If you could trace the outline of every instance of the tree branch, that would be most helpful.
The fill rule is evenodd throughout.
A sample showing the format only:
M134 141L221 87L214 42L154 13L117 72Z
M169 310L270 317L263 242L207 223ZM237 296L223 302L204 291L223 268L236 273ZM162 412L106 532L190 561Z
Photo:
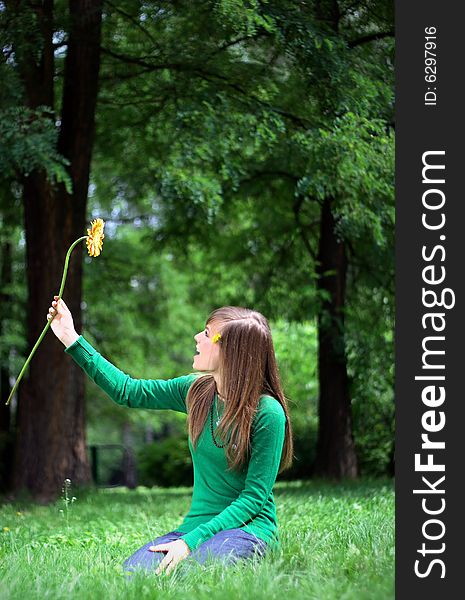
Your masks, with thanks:
M225 42L209 54L208 59L214 56L235 45L247 40L254 40L261 37L268 35L268 32L261 32L253 36L244 36Z
M253 94L248 94L239 84L232 82L226 77L217 73L207 72L201 69L197 68L192 71L197 74L206 81L212 81L212 78L222 81L227 87L232 89L249 100L254 102L261 106L262 106L283 117L300 127L306 129L313 123L304 117L290 113L289 112L272 105L268 102L263 101Z
M125 11L108 0L105 0L105 4L107 4L118 13L122 16L127 19L140 30L143 34L147 36L147 37L154 46L160 49L160 46L157 41L150 32L146 28L141 25L141 23L130 14Z
M167 69L180 72L189 72L195 74L200 78L211 83L217 80L240 95L257 104L266 108L288 120L300 127L305 129L312 124L310 120L274 106L269 103L262 100L253 94L250 94L237 83L230 80L224 75L203 69L197 65L188 63L174 62L151 63L137 57L119 54L107 48L101 47L102 53L121 61L143 67L145 72Z

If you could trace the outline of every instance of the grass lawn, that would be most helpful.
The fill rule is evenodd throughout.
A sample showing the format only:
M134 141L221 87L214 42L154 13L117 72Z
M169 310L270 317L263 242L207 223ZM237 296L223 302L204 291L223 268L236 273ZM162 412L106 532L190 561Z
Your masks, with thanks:
M71 598L105 600L155 598L171 599L180 598L232 600L238 598L292 600L381 600L394 598L394 488L392 480L331 484L319 482L278 482L274 488L280 526L281 548L265 557L261 562L237 565L225 569L217 565L197 566L186 571L179 568L172 575L139 575L131 580L126 579L121 567L123 561L141 545L177 527L190 506L191 488L142 488L132 491L120 488L88 491L70 490L78 498L69 508L67 517L63 500L46 507L23 501L0 504L0 600L66 599Z

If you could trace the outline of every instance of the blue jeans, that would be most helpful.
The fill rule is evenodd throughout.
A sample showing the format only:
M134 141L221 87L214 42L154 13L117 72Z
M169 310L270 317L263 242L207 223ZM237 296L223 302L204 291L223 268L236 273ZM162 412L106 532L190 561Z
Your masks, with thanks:
M267 544L255 536L238 528L221 531L203 543L189 555L185 561L193 560L201 564L210 559L216 559L226 564L232 564L241 559L246 559L256 556L262 557L266 550ZM184 534L178 531L174 531L157 538L144 545L124 562L124 572L133 572L140 569L151 571L156 569L159 563L164 557L166 553L149 551L150 546L167 543L177 540Z

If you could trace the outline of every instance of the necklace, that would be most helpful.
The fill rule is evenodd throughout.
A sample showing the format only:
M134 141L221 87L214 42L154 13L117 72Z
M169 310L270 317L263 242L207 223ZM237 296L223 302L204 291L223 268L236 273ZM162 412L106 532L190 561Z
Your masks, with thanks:
M214 445L219 448L223 448L226 446L218 444L216 440L214 435L213 420L213 405L215 401L212 404L210 412L210 422L211 434ZM220 420L221 420L219 416L217 408L216 409L217 417L216 426L218 427ZM232 448L235 452L237 449L237 445L235 442L232 446Z
M224 448L224 445L219 445L216 440L214 434L213 419L214 421L213 414L213 404L215 404L215 400L214 400L211 407L210 414L210 422L212 439L215 446L219 448ZM217 407L216 408L217 417L216 426L218 427L220 420Z
M220 422L220 418L221 419L218 412L218 406L216 402L216 420L215 425L217 428Z

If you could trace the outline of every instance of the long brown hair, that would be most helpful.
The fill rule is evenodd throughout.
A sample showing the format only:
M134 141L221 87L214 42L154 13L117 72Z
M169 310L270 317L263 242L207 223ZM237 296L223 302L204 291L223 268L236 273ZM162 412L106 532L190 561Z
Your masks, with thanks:
M292 465L293 451L292 429L286 400L282 388L269 325L266 319L261 313L245 308L228 306L214 310L207 319L206 325L216 323L215 332L220 332L219 372L222 384L222 393L226 399L223 415L215 436L218 441L225 444L226 455L230 469L240 470L246 463L250 455L250 440L253 419L257 411L261 395L265 394L274 397L282 405L286 418L285 437L279 472ZM194 448L206 421L213 403L216 391L216 383L212 374L201 375L191 386L187 398L189 435Z

